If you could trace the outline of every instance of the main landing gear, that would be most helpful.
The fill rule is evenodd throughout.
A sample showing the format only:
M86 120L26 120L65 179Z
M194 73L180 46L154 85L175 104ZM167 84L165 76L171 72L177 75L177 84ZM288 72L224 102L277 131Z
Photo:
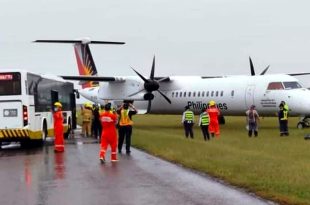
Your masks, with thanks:
M308 127L310 127L310 116L306 116L301 118L300 119L300 120L297 124L297 128L302 129Z

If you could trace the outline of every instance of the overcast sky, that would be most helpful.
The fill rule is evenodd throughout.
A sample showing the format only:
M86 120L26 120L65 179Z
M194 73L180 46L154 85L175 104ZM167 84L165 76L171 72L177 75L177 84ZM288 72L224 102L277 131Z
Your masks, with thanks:
M93 40L118 41L125 41L126 45L90 45L99 74L106 76L121 75L135 75L129 66L132 66L145 75L149 75L153 56L156 55L156 76L174 75L207 75L250 74L248 56L252 57L256 69L256 73L260 73L267 65L271 65L269 73L310 72L310 0L197 0L193 1L173 0L25 0L0 0L0 69L7 68L18 68L30 70L36 72L60 75L73 75L78 74L72 45L34 44L30 42L37 39L75 39L83 37L89 37ZM303 79L306 83L310 76Z

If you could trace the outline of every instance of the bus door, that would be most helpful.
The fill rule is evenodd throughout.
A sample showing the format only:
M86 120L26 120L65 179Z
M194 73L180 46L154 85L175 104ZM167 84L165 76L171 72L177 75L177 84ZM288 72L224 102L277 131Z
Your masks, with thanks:
M245 104L247 109L251 107L250 106L254 104L254 97L255 85L248 85L247 90L246 88L245 99Z
M52 110L54 110L54 103L59 101L58 91L52 90L51 91L51 101L52 105L51 106Z
M21 101L11 101L7 100L9 101L0 101L0 129L4 129L8 128L8 129L12 128L16 129L17 128L23 128L24 126L23 110L23 106Z
M77 125L76 116L76 97L74 93L71 93L70 96L70 109L72 113L72 129L76 129L76 123Z

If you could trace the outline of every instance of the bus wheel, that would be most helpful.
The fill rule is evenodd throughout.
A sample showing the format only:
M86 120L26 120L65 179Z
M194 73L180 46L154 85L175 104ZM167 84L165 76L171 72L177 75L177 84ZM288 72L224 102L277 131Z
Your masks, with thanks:
M45 142L48 136L47 125L45 121L44 120L42 131L42 141Z

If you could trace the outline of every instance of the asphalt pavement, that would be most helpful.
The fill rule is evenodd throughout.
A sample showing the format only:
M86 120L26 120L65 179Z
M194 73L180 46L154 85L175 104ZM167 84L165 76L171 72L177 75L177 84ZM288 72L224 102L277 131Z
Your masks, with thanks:
M95 205L99 204L112 205L168 205L172 204L201 205L205 204L220 205L237 205L241 204L248 205L273 204L273 203L259 198L240 189L226 185L211 178L157 158L133 148L131 155L119 154L119 161L115 163L110 162L110 153L107 153L107 161L104 165L99 162L99 146L94 139L77 138L67 140L64 153L54 153L53 146L46 146L39 148L23 149L11 147L0 151L0 204L11 205Z

